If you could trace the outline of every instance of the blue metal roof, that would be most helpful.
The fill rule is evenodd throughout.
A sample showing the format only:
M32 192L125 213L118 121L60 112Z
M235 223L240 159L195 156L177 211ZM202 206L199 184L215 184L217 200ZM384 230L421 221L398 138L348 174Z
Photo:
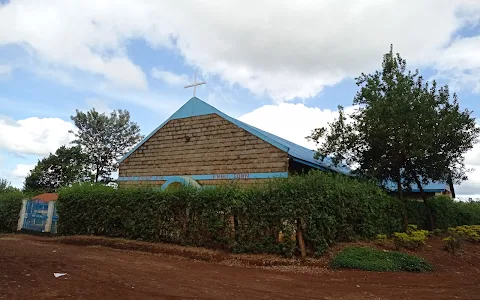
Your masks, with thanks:
M422 186L425 192L437 192L450 191L450 189L449 185L445 183L433 182L430 181ZM397 191L397 183L396 183L392 181L384 183L384 187L389 190L395 192ZM420 191L416 184L412 184L411 189L412 193L419 193Z
M346 174L350 173L350 169L345 166L334 166L334 165L330 158L326 157L326 158L322 160L318 160L314 159L315 151L299 145L267 132L247 124L233 118L232 122L238 126L248 131L250 131L245 128L249 128L253 131L261 132L264 136L269 137L270 140L273 140L287 148L287 152L291 158L297 161L310 166L322 169L332 170L337 172Z
M325 170L330 170L348 175L352 171L346 166L334 166L330 158L327 157L323 160L318 160L314 158L315 151L299 145L277 136L240 121L227 115L201 100L195 97L193 97L164 122L125 155L120 161L121 163L167 123L171 120L179 119L210 114L216 114L259 138L283 151L287 152L290 157L294 160L309 166ZM442 191L446 189L446 184L432 183L423 187L427 191ZM392 191L396 190L396 183L389 183L385 186ZM414 192L415 190L412 186Z

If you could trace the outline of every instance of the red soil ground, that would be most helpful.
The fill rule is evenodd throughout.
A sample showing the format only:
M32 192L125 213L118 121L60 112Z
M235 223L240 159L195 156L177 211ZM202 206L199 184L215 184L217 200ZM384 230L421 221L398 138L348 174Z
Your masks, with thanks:
M480 246L467 244L462 252L454 256L442 250L442 243L438 238L429 241L428 247L415 253L431 262L437 269L433 273L383 273L347 270L330 270L327 266L327 260L309 261L310 267L300 266L291 260L261 256L219 255L213 251L194 248L183 251L179 246L142 246L144 251L159 252L155 254L136 251L118 250L100 246L81 246L63 244L72 241L20 235L0 235L0 299L116 299L312 299L480 299ZM291 266L261 267L246 267L263 261L271 261ZM67 276L55 278L53 272L66 272ZM127 245L131 242L123 242L120 248L127 249L136 247ZM176 248L183 257L170 255ZM87 241L83 244L94 244L98 242ZM198 260L203 257L211 262ZM339 244L334 251L344 246ZM80 244L81 237L75 243Z

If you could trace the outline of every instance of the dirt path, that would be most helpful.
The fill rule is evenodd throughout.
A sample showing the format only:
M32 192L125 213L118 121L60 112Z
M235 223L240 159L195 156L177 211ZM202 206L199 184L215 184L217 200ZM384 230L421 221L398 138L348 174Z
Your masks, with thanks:
M145 299L480 299L480 276L478 256L475 263L467 263L472 258L455 258L465 262L465 266L454 268L448 265L441 265L438 272L426 274L394 273L380 273L356 271L335 271L319 268L306 273L257 268L236 267L167 256L115 250L103 247L86 247L49 243L43 238L20 235L0 236L0 299L93 299L98 300ZM53 277L53 272L66 272L67 276L57 278ZM444 260L439 259L439 264Z

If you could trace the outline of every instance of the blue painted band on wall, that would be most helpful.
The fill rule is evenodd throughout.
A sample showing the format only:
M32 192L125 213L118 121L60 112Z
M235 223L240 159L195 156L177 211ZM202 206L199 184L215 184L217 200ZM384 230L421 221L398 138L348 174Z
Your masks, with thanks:
M186 177L190 178L194 180L221 180L244 179L259 179L280 178L284 178L288 177L288 172L276 172L272 173L250 173L228 174L216 174L194 175L170 176L141 176L119 177L117 181L166 181L174 179L181 177Z

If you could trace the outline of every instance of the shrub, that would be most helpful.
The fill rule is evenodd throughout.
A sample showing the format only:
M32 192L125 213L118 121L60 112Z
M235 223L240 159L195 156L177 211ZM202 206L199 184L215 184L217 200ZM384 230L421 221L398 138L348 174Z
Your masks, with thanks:
M409 224L407 227L407 232L411 232L416 231L418 230L418 226L414 224Z
M385 246L388 242L389 241L387 235L383 234L378 234L376 238L376 244L383 246Z
M393 238L396 249L398 250L402 247L409 249L417 249L424 246L426 242L428 234L428 231L422 230L407 230L406 234L402 232L397 232L393 234Z
M462 244L462 239L458 234L454 233L451 234L451 235L443 239L443 240L445 243L444 249L449 252L454 253L461 248Z
M471 225L480 224L480 201L456 201L449 197L445 196L437 196L428 199L427 204L432 213L435 228L445 230L449 228L464 225ZM428 228L428 222L427 218L426 207L424 203L420 201L413 200L411 201L407 201L407 211L408 219L411 223L416 224L421 228Z
M462 202L463 201L456 202L456 206L455 223L451 224L451 226L472 225L476 225L480 224L480 201L476 201L470 200L472 201L468 201Z
M416 224L421 228L428 228L428 224L426 207L423 201L414 200L410 200L406 202L406 208L408 220L410 224Z
M145 187L111 189L101 186L80 185L63 189L59 192L58 209L58 232L65 235L88 234L135 239L154 242L159 241L227 249L237 252L251 252L278 253L290 256L298 251L294 237L297 229L301 227L309 255L320 255L333 243L341 241L350 241L359 238L372 238L381 233L391 233L401 228L401 219L397 211L397 200L389 196L374 184L345 176L318 171L313 171L306 175L273 180L262 186L242 189L232 185L201 189L181 188L170 191L160 191ZM284 237L282 241L277 240L281 231Z
M431 264L421 258L403 253L383 250L383 251L365 247L350 247L345 249L336 255L330 264L332 268L342 268L357 269L371 271L378 271L382 272L387 271L399 271L422 272L434 270Z
M14 232L16 231L22 204L22 200L24 196L21 192L17 191L8 192L0 193L0 232Z
M466 226L468 225L464 225L462 226L458 226L454 228L449 228L449 232L457 234L462 238L468 241L473 242L480 242L480 225L474 225Z

